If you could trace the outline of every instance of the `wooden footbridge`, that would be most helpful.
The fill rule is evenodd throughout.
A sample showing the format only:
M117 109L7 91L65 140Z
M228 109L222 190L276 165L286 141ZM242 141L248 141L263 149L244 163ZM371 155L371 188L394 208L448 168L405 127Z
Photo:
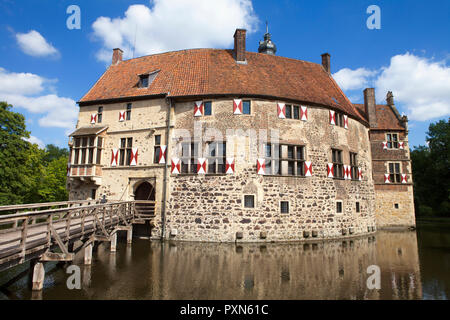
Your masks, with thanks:
M61 202L8 206L0 207L0 271L31 261L33 276L32 284L33 290L42 290L45 276L43 263L50 261L72 261L77 252L84 249L84 264L91 264L93 244L97 241L106 241L111 243L111 251L116 252L117 232L126 230L128 243L132 242L132 225L144 223L154 218L156 202L152 201L124 201L101 203L90 201ZM80 244L76 249L75 244Z

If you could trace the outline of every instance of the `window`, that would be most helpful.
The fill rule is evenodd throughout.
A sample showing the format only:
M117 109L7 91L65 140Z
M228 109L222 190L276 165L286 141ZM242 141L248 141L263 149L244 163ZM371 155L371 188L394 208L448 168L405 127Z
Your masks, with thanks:
M341 201L336 201L336 213L338 214L342 214L343 212L343 202Z
M208 150L208 169L207 174L221 173L225 173L226 153L226 143L222 142L210 142L207 144Z
M401 183L401 174L400 163L390 163L388 164L389 170L390 182L393 183Z
M101 158L103 142L103 138L102 137L98 137L97 140L97 151L96 160L96 164L100 165L101 163Z
M395 209L399 209L399 204L397 203L395 203L394 206Z
M145 75L140 75L140 87L143 88L147 88L149 85L149 75L147 74Z
M131 161L132 148L133 138L123 138L121 139L120 148L119 161L119 165L122 166L126 165L129 166Z
M161 135L155 135L154 155L154 163L157 164L159 163L159 157L161 150L161 145L160 147L161 141Z
M74 154L75 154L74 164L94 164L94 152L96 147L95 144L95 136L87 136L85 137L81 137L75 138ZM101 155L101 146L99 151L97 155L100 153Z
M212 102L210 101L206 101L208 102L204 102L204 115L212 115Z
M344 114L337 112L335 114L336 122L336 126L345 127L344 118Z
M387 147L390 149L395 149L399 148L398 138L398 134L396 133L389 133L386 135L387 139Z
M254 208L255 206L254 195L245 195L244 198L244 207L247 208Z
M182 143L181 146L181 173L197 173L197 167L198 147L198 143Z
M285 108L286 118L289 119L300 119L300 107L298 106L286 105Z
M290 105L285 105L285 110L286 118L288 119L292 119L292 106Z
M102 118L103 108L101 105L100 107L98 107L97 122L97 123L101 123L102 122Z
M281 201L280 205L281 213L284 214L288 214L289 212L289 201Z
M126 120L131 120L131 116L132 104L130 103L127 104L126 116Z
M333 149L332 150L332 159L334 170L334 177L337 178L344 178L343 169L343 165L342 152L341 150Z
M243 114L247 114L250 115L251 113L251 101L249 100L244 100L243 103Z
M304 176L305 148L304 146L292 145L265 144L264 149L265 147L266 170L265 174L272 175L295 176Z
M91 189L91 199L94 200L96 199L96 189Z
M355 153L350 152L350 160L351 172L351 176L353 180L358 180L358 169L357 158L357 154Z
M356 212L359 213L360 213L360 202L356 202Z

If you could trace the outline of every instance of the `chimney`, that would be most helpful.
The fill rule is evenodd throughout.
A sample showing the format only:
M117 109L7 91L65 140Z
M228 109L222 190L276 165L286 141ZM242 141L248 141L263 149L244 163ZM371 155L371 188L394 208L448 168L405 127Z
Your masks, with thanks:
M123 51L119 48L115 48L117 49L113 49L112 64L112 65L116 65L120 62L123 61Z
M327 73L331 74L330 56L330 54L329 53L325 53L321 55L322 57L322 65L325 70Z
M234 36L234 55L237 63L241 63L245 64L246 62L246 30L244 29L236 29Z
M364 101L365 111L367 115L369 122L370 128L378 127L377 126L376 106L375 97L375 89L373 88L366 88L364 91Z

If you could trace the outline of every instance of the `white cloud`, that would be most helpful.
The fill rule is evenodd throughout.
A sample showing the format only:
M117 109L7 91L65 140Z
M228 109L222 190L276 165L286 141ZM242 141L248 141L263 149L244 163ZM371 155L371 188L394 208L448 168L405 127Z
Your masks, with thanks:
M405 54L392 57L389 67L382 69L382 72L375 82L377 95L383 96L388 91L393 91L396 101L401 103L406 106L407 112L410 119L422 121L445 116L450 114L450 67L446 66L444 62L436 62L429 59L407 53Z
M4 69L0 67L0 92L7 92L17 94L26 94L24 95L33 94L41 93L44 89L43 85L46 79L36 75L29 73L9 73Z
M363 68L359 68L355 70L352 70L348 68L344 68L333 74L333 77L337 82L343 90L353 90L368 87L370 80L377 72L373 71Z
M154 0L151 7L144 5L132 5L128 8L123 17L114 18L100 17L93 23L94 38L102 42L102 47L97 53L97 58L108 63L111 61L112 49L118 47L124 50L124 58L132 58L132 49L136 40L135 56L139 56L168 51L190 48L213 47L229 47L233 42L233 35L236 28L246 28L249 33L255 32L258 19L254 13L251 0L192 0L188 1L182 0Z
M437 62L425 57L421 57L408 53L401 55L397 55L391 58L389 66L383 67L376 71L371 71L364 68L360 68L355 70L347 69L342 69L333 75L343 90L351 91L351 96L355 94L354 90L360 90L362 97L362 90L367 87L376 87L377 101L385 101L385 96L388 91L392 91L394 95L396 104L403 106L410 120L424 121L449 115L450 113L450 67L443 62Z
M60 97L56 94L48 94L49 89L45 85L49 82L53 82L34 74L26 73L17 73L9 72L0 67L0 100L5 101L17 108L23 108L32 113L44 115L39 120L40 127L53 127L69 129L74 127L78 114L78 110L75 100L64 97Z
M34 30L32 30L27 33L16 33L16 39L18 44L23 52L29 55L37 57L58 56L59 54L58 50L51 45L40 33Z
M37 144L41 149L45 147L45 145L43 141L38 138L34 136L30 136L30 138L27 138L23 139L33 144Z

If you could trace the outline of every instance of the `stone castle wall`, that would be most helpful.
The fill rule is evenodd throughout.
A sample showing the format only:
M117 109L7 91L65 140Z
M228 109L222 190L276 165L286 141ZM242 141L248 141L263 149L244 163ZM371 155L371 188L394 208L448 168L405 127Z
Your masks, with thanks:
M171 175L170 184L170 201L167 214L167 231L176 230L174 238L179 240L202 241L235 241L237 232L242 233L242 241L285 241L305 239L304 231L309 232L309 237L324 238L341 237L343 228L347 235L368 233L375 225L374 191L372 181L368 134L368 129L354 119L349 119L349 129L330 125L328 109L308 106L308 121L277 118L277 101L252 100L252 115L232 115L233 104L232 99L213 100L213 115L193 118L193 102L177 103L175 111L175 129L197 128L201 122L203 133L214 127L223 133L230 129L242 130L224 137L227 143L227 157L236 157L236 172L231 175L191 175L187 174ZM249 129L278 129L280 134L280 142L306 146L306 160L312 162L313 177L286 177L257 175L256 163L260 150L258 144L251 144L252 138L244 134ZM327 163L331 162L331 147L343 150L344 164L349 164L349 151L358 153L359 164L363 172L363 181L338 180L327 178ZM244 208L244 198L246 194L255 196L255 209ZM289 201L291 211L287 214L280 214L280 201ZM336 200L343 200L344 210L343 214L336 214ZM179 148L174 142L171 149L171 154L178 152ZM360 202L362 212L356 213L356 201ZM265 239L261 239L261 232L266 234Z

